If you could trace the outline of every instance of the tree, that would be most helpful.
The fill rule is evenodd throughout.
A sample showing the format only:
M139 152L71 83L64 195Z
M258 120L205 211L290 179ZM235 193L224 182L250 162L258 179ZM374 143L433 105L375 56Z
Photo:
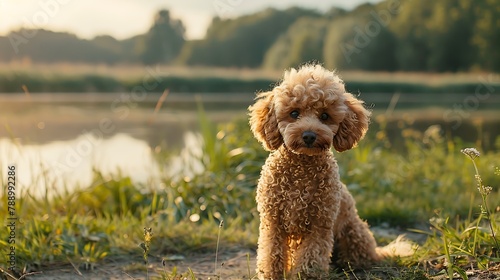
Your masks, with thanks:
M500 45L500 10L498 0L478 0L471 3L473 11L474 23L471 43L477 50L477 56L475 60L476 64L475 67L481 69L486 69L492 71L500 71L500 53L499 49ZM473 0L467 0L471 2Z
M312 61L323 61L323 42L325 35L327 23L328 21L323 18L317 19L315 18L306 17L299 19L287 30L285 34L281 35L278 39L269 49L266 53L263 64L264 68L276 69L280 70L291 67L296 67L301 64Z
M469 69L471 65L471 60L475 51L471 44L473 24L470 17L470 6L461 6L464 4L470 4L469 0L464 1L450 0L441 0L434 3L434 9L428 27L432 31L429 35L429 49L430 51L427 63L427 70L440 72L447 71L457 71L461 70L465 71Z
M395 21L395 24L391 25L391 29L396 35L398 42L396 53L399 69L405 71L426 71L428 58L431 52L429 44L429 34L431 31L428 26L433 10L433 6L434 0L420 0L418 1L404 1L400 12Z
M160 10L155 17L153 25L146 35L144 48L145 48L142 58L143 63L147 64L164 63L170 63L176 58L185 42L184 36L185 30L183 23L179 20L172 19L168 10Z
M383 7L364 4L345 16L334 18L330 23L327 29L323 51L325 65L330 68L349 69L357 69L373 71L392 71L396 70L396 60L395 55L396 41L393 34L389 29L393 15ZM386 13L383 17L379 15Z
M206 65L224 67L260 67L263 62L265 54L278 37L282 34L299 18L305 16L315 16L319 18L320 14L314 11L297 8L291 8L283 11L269 8L265 10L251 15L247 15L233 19L226 19L214 18L210 26L204 39L194 42L182 52L180 63L191 65Z
M436 72L468 70L471 66L477 50L471 43L473 34L474 20L472 16L472 0L443 0L437 1L427 0L419 1L405 1L401 12L392 28L398 39L397 57L400 69L407 71L432 71ZM484 2L484 0L474 1L474 6L478 6L478 2Z
M113 64L121 60L121 54L118 48L111 47L112 43L109 45L102 44L102 37L95 40L86 40L78 38L76 35L63 32L55 32L42 29L21 29L17 31L12 31L7 37L7 43L10 37L19 40L25 40L20 42L27 42L21 45L17 45L18 49L18 53L14 52L13 46L9 43L3 48L0 43L0 52L4 53L7 60L18 60L26 58L34 62L50 63L65 62L104 63ZM107 43L114 41L112 37L104 39ZM26 34L34 34L37 36L26 37Z

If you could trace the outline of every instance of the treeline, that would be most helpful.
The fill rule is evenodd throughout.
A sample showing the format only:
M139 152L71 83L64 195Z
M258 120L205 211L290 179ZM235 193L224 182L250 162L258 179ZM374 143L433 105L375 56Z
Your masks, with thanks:
M115 64L121 63L166 64L172 63L178 55L185 42L184 36L185 30L183 23L171 17L169 11L161 10L155 16L152 26L148 32L125 40L118 40L108 35L98 36L91 40L80 39L75 34L57 32L41 29L33 30L23 29L11 32L7 37L0 37L0 61L8 62L18 60L27 60L37 63L55 63L59 62L80 63L92 63Z
M75 35L39 30L20 30L0 39L0 61L7 61L27 58L35 62L54 62L127 63L195 65L226 67L240 67L282 69L310 61L320 61L330 68L377 71L421 71L446 72L478 70L500 71L500 11L497 0L387 0L376 4L363 4L350 11L334 8L322 13L316 11L298 8L283 10L269 9L253 14L231 19L214 18L204 39L188 41L184 39L184 26L181 22L170 17L168 11L163 10L158 13L149 32L129 39L120 41L108 36L97 37L92 40L80 40ZM30 32L38 34L29 38Z

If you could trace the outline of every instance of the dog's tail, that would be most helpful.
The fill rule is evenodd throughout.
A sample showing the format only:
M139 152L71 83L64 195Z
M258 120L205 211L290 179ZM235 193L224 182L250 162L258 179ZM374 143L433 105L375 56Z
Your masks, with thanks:
M414 254L418 246L413 242L407 239L404 235L400 235L393 241L387 245L383 247L377 247L376 250L377 254L382 258L393 257L406 257L410 256Z

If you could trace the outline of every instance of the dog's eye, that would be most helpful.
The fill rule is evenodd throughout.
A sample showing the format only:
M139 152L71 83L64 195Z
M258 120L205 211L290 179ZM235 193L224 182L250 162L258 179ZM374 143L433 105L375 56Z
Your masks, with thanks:
M299 116L299 112L296 110L295 110L291 112L290 115L292 118L297 119Z
M323 120L328 120L329 119L329 115L327 113L323 113L320 115L320 119Z

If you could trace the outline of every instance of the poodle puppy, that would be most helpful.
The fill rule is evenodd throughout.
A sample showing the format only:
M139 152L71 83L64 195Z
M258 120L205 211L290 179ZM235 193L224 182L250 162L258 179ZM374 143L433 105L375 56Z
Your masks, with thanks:
M346 91L342 80L333 72L326 69L319 65L304 65L299 70L293 69L285 72L282 82L271 91L258 94L256 103L249 107L251 129L255 137L271 152L262 169L258 184L256 197L260 221L257 255L257 272L260 279L279 279L296 277L299 272L317 278L328 271L335 245L335 262L348 263L354 266L364 266L381 259L383 254L377 250L375 240L366 223L359 218L353 198L339 178L338 166L330 147L340 152L352 149L368 130L370 112L364 107L364 103Z

